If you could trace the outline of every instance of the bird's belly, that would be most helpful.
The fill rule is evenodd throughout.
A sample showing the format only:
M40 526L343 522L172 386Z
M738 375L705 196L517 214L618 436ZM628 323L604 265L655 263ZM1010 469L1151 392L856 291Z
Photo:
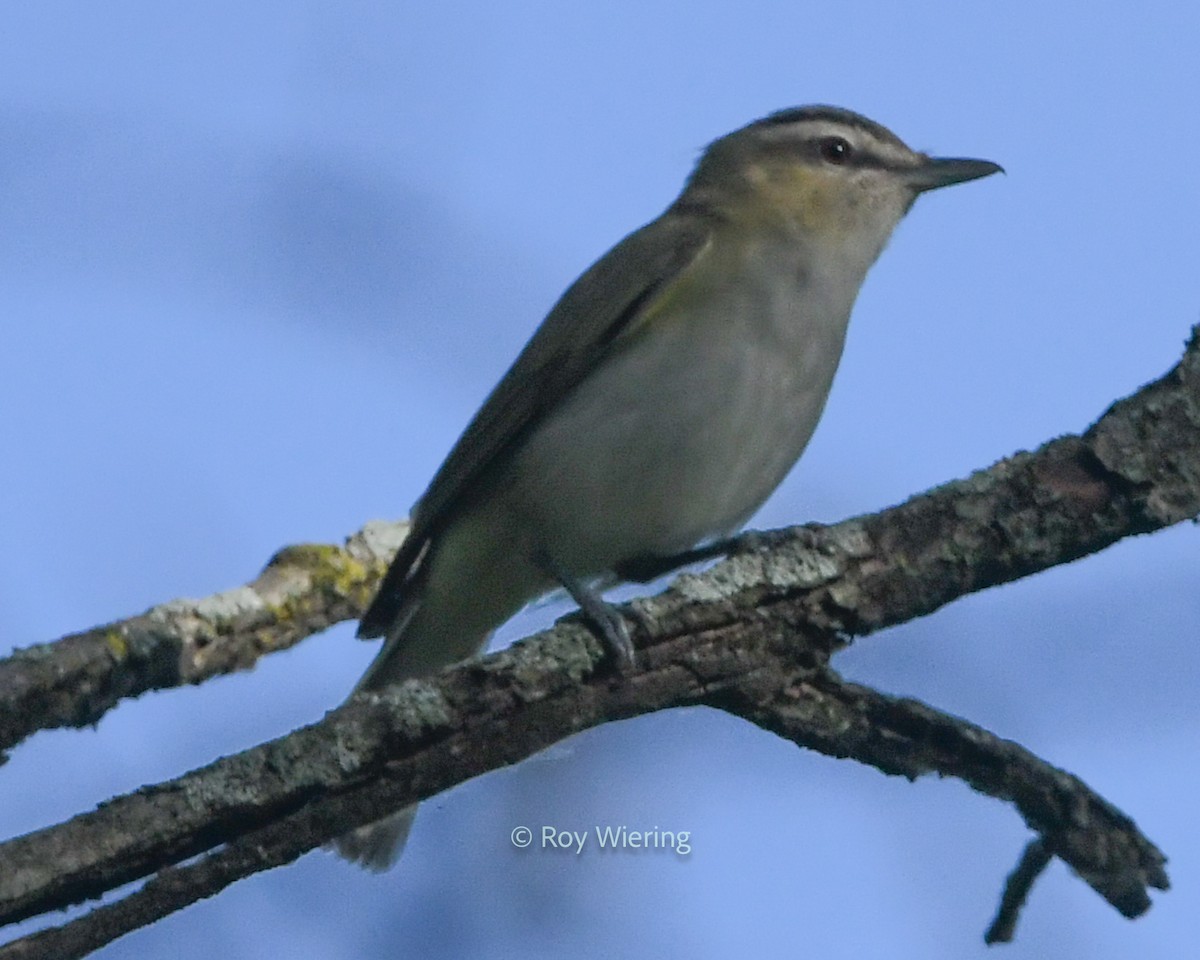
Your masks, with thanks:
M674 554L740 527L778 485L804 449L821 414L841 350L844 322L831 338L824 329L784 340L723 320L699 326L668 319L671 328L633 342L581 384L518 450L506 475L504 496L535 545L578 576L600 574L633 557Z

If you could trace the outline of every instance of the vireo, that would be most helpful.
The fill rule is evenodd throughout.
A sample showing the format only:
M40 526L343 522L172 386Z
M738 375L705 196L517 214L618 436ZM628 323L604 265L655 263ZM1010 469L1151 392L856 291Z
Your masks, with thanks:
M716 140L706 148L680 195L660 217L629 235L588 269L562 296L467 427L411 513L411 529L359 626L359 636L387 638L356 690L375 690L405 678L426 674L481 651L492 631L531 600L562 584L600 632L619 651L631 656L625 624L598 595L596 585L661 572L677 556L738 529L778 485L807 445L827 400L856 295L894 228L923 192L993 174L1002 168L985 160L934 158L911 149L886 128L850 110L810 105L774 113ZM412 818L412 808L339 839L338 852L376 870L388 866L399 852Z

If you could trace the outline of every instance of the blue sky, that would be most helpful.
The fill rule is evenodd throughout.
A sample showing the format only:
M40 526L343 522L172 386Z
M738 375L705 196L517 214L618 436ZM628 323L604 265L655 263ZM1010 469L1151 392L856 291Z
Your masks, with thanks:
M998 160L1009 173L922 199L865 285L827 415L803 461L755 522L763 527L870 511L1091 421L1112 401L1169 368L1200 311L1200 114L1200 9L1185 4L713 3L211 3L187 10L150 2L47 2L0 9L0 630L5 644L23 645L249 580L281 544L341 538L370 518L403 516L477 405L562 289L610 244L663 209L705 142L779 106L828 101L868 113L920 149ZM824 956L982 957L981 935L1026 833L1013 811L951 782L907 783L811 754L713 711L690 710L605 726L517 767L476 780L425 806L400 868L372 878L318 852L111 946L104 955L390 957ZM1167 853L1174 888L1141 921L1125 922L1059 864L1039 883L1008 958L1176 955L1199 935L1200 845L1193 823L1200 609L1196 528L1188 525L974 599L860 644L838 661L848 675L970 717L1077 773L1132 815ZM0 775L0 827L11 836L315 719L342 700L373 652L344 625L238 677L127 703L92 730L42 734L17 750ZM691 830L694 853L559 856L512 850L508 833L522 823ZM526 614L501 633L510 640L545 622L556 607Z

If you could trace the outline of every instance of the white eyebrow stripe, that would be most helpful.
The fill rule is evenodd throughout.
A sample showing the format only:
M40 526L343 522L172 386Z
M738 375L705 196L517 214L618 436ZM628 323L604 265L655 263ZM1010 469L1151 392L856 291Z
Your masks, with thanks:
M762 129L762 134L765 139L777 142L799 139L812 140L828 137L842 137L859 149L866 150L883 161L901 165L911 165L914 159L913 152L890 141L881 139L862 127L821 118L804 118Z
M857 142L857 135L864 132L857 128L851 128L846 125L823 119L803 119L784 123L779 123L762 129L762 134L766 140L787 140L801 138L810 139L835 136L842 136Z

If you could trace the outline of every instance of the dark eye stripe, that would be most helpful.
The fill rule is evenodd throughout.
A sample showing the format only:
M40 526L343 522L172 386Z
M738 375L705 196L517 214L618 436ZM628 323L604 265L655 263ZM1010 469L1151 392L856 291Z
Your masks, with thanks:
M895 162L873 153L870 149L855 145L845 138L837 135L827 135L809 142L809 148L824 162L834 166L883 169L895 169Z
M818 151L823 160L831 164L838 165L845 165L855 158L855 152L849 142L844 137L832 136L823 138L818 143Z

